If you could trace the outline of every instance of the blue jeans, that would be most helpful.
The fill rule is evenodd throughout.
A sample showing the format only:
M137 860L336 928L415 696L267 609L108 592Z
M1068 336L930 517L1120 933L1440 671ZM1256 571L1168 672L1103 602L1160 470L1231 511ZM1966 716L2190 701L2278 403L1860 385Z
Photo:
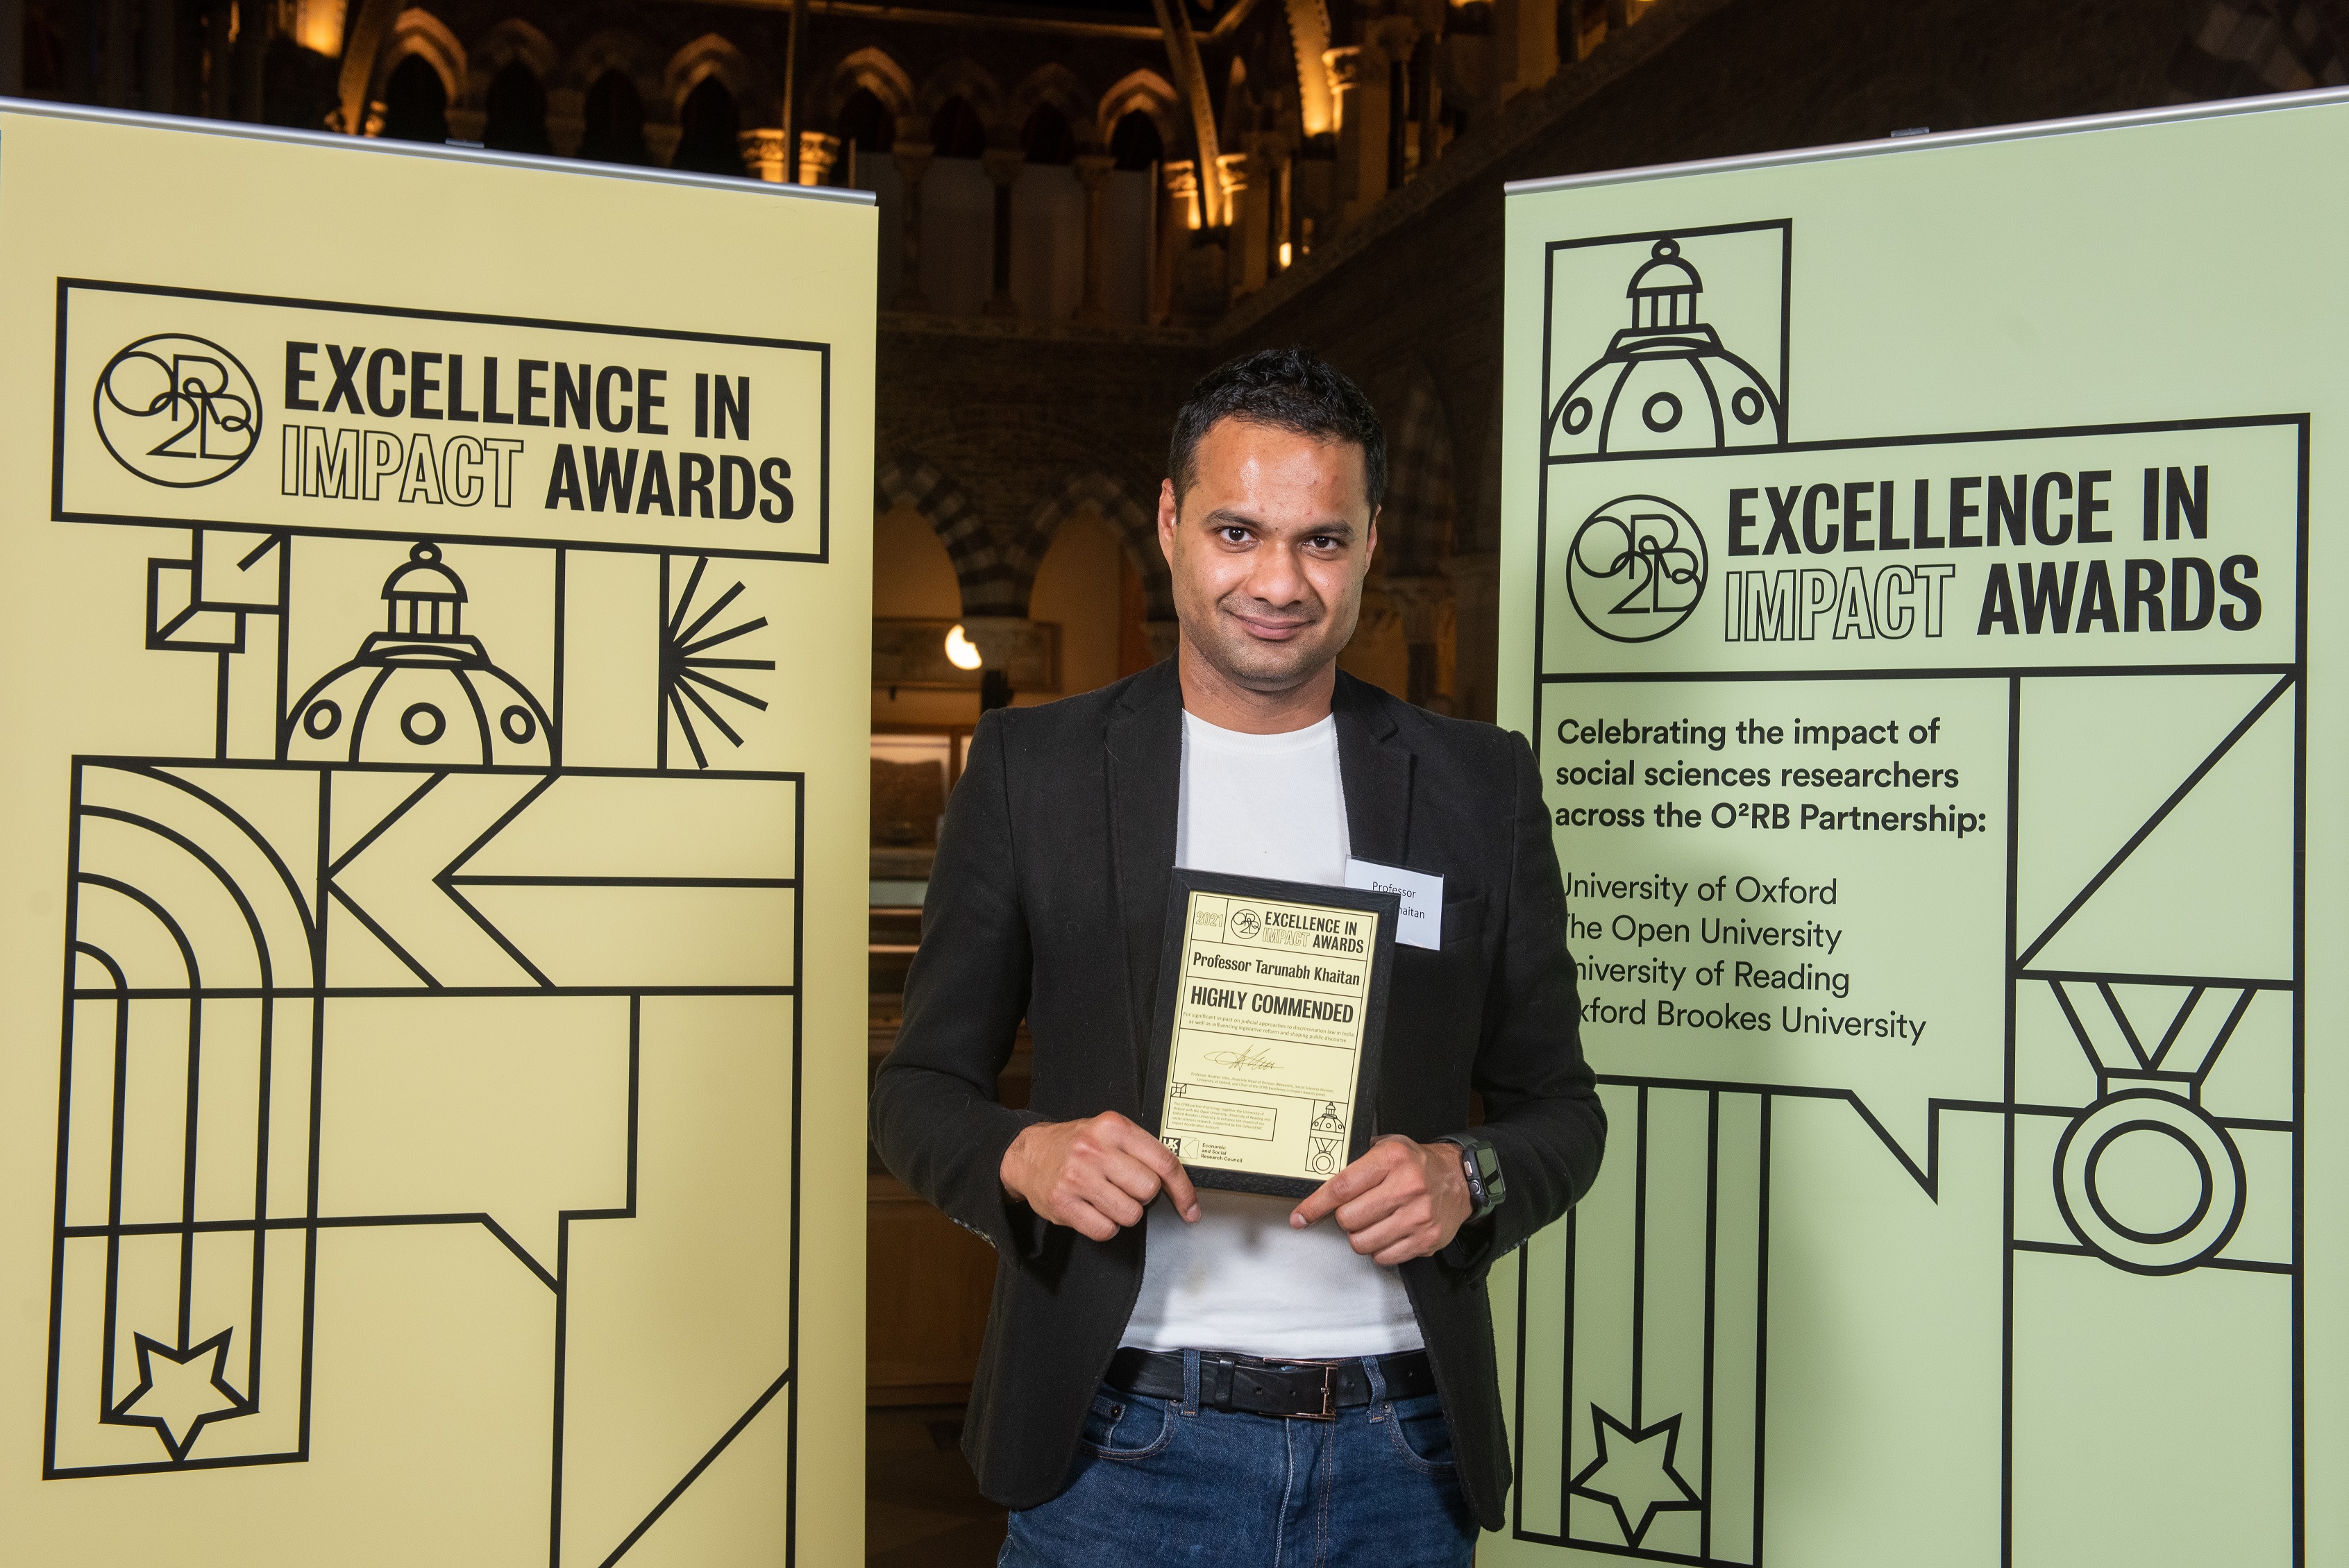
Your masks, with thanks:
M1012 1511L999 1568L1469 1568L1477 1531L1457 1482L1450 1441L1437 1397L1386 1400L1374 1358L1368 1362L1373 1398L1368 1405L1340 1410L1334 1421L1274 1418L1199 1407L1196 1353L1188 1353L1187 1397L1180 1401L1098 1389L1082 1430L1071 1483L1062 1494L1034 1509Z

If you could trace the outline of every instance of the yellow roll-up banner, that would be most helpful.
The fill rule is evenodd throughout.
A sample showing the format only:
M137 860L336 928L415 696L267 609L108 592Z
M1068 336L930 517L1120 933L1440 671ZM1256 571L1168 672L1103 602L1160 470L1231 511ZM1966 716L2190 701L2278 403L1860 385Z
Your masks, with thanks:
M22 1563L815 1563L861 1554L860 1445L810 1434L851 1429L862 1408L862 1064L874 212L860 194L16 105L0 106L0 1557Z

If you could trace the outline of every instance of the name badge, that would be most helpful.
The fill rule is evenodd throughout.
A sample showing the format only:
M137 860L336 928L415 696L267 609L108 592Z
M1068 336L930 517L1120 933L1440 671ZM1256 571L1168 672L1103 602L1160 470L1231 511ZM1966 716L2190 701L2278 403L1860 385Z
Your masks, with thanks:
M1402 902L1396 934L1398 942L1428 949L1441 949L1442 940L1441 925L1444 880L1443 876L1350 858L1346 866L1345 885L1350 888L1397 893Z

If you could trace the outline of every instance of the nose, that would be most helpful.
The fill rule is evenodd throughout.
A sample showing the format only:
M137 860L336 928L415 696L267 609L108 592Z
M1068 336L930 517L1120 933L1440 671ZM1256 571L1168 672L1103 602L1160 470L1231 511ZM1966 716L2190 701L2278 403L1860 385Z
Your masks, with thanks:
M1243 586L1247 594L1269 609L1286 609L1301 604L1308 597L1310 590L1292 546L1279 542L1267 542L1267 546L1252 552L1249 573Z

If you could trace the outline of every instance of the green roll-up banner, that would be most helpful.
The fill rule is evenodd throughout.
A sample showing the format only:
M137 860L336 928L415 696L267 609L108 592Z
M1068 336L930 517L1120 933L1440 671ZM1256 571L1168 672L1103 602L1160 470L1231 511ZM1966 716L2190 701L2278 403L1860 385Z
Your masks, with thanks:
M2349 98L2325 93L1523 185L1509 194L1501 717L1535 746L1567 875L1587 1039L1613 1125L1598 1188L1495 1281L1518 1477L1509 1529L1485 1544L1494 1564L1635 1559L1703 1564L2287 1564L2349 1562L2344 1402L2349 1073L2343 1063L2344 618L2326 612L2349 471L2349 319L2339 306L2349 212L2323 171L2349 166Z

